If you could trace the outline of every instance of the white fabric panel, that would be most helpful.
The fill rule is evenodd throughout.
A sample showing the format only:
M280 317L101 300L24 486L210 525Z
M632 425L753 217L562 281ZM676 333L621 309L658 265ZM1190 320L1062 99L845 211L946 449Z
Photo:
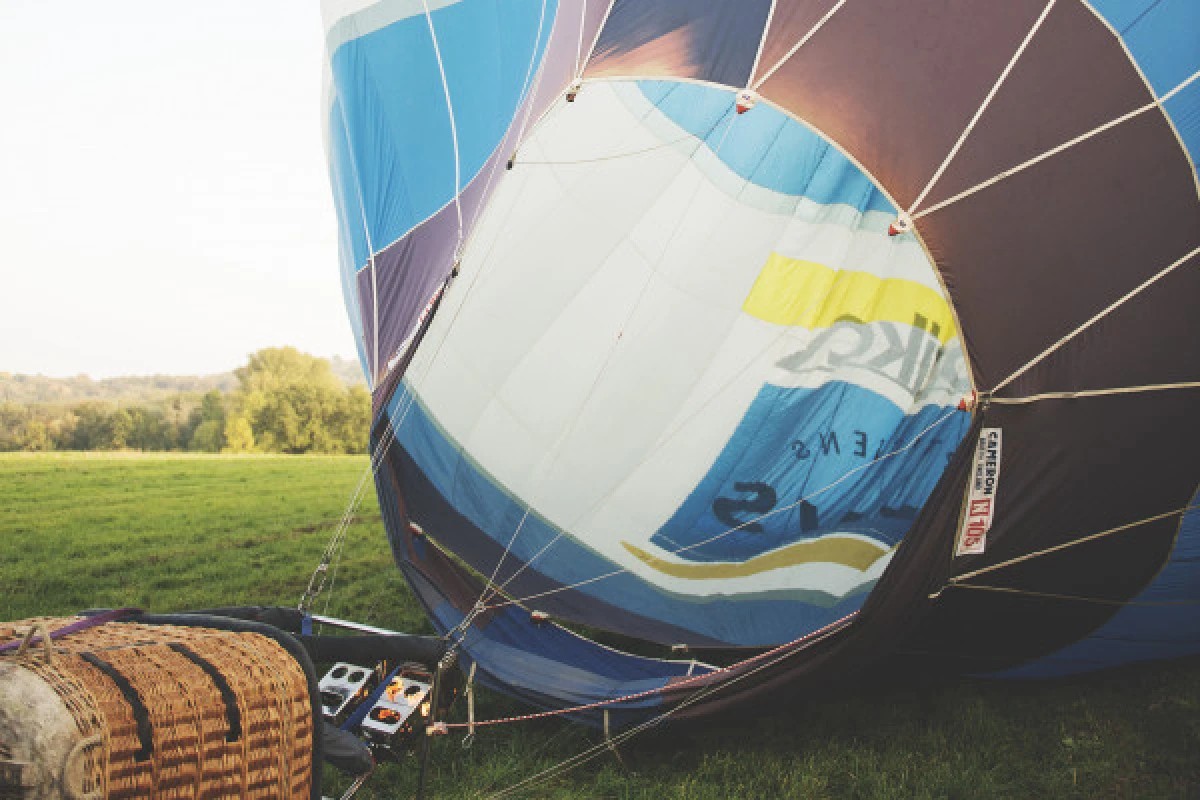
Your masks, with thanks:
M846 228L862 218L856 211L788 198L749 185L702 147L674 145L620 158L597 158L642 150L679 139L684 133L638 119L614 83L590 83L574 104L559 103L534 130L511 171L498 177L496 193L466 251L459 275L409 370L421 398L440 424L493 477L551 523L571 532L601 554L666 589L694 595L746 592L803 585L841 596L878 577L891 555L884 556L865 572L834 564L804 564L744 578L703 581L675 578L647 568L621 545L628 542L662 553L647 542L703 477L764 383L817 386L831 374L782 369L779 362L809 346L815 332L763 322L742 312L742 304L771 253L939 287L920 249L913 242L887 238L872 220L869 231ZM953 365L914 398L865 369L853 379L905 407L951 402ZM950 347L946 361L961 360L961 350ZM931 348L937 340L921 332Z

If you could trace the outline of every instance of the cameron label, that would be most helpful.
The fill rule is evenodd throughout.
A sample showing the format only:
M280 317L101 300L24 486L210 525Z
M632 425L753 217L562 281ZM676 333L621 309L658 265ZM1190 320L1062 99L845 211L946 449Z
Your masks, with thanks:
M987 533L993 521L995 498L1000 476L1002 433L1001 428L984 428L980 432L956 551L956 555L980 554L985 551Z

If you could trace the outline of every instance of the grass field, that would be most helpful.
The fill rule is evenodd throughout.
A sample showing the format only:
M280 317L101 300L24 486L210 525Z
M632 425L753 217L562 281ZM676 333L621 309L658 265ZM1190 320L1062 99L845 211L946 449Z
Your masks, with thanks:
M1138 666L1049 684L996 683L969 679L875 687L828 696L819 702L701 728L652 730L622 748L625 765L608 753L558 779L537 785L523 797L686 798L1051 798L1200 797L1200 660ZM243 603L290 605L297 601L366 463L365 457L219 456L108 454L0 455L0 620L70 612L93 606L138 606L160 612ZM488 796L581 751L600 739L595 733L559 721L494 728L465 751L454 737L436 741L429 795L444 798ZM390 558L374 497L370 492L351 528L329 612L401 630L429 631ZM405 798L414 792L415 763L382 769L360 797ZM491 695L482 699L481 718L519 710L509 700ZM342 785L330 779L327 794Z

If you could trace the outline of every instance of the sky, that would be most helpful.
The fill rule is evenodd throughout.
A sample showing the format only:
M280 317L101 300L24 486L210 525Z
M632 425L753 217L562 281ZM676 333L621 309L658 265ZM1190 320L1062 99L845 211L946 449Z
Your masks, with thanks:
M357 358L339 283L335 220L320 126L323 49L320 14L315 0L207 0L201 3L141 0L0 0L0 371L48 375L203 374L230 370L262 346L292 345L316 355Z

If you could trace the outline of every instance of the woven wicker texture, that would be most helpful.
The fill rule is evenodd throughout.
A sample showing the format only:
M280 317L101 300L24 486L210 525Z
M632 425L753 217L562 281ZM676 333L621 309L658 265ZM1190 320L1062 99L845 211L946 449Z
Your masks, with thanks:
M86 754L82 794L110 798L310 798L313 720L304 671L279 644L260 634L119 622L80 631L53 642L53 660L49 663L40 644L17 656L13 651L0 655L36 672L54 688L73 716L83 737L100 734L101 743ZM53 618L0 624L0 646L18 637L16 629L40 622L53 631L75 622L78 618ZM150 727L139 730L135 706L139 698ZM226 700L236 698L236 714L230 714ZM217 684L223 678L227 693Z

